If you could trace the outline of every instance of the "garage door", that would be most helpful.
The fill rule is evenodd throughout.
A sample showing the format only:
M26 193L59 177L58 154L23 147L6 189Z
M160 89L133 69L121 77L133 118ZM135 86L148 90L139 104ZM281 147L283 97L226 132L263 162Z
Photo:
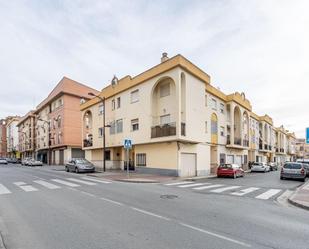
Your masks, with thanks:
M234 163L234 156L232 155L227 155L227 161L226 162L230 164Z
M179 174L179 176L183 177L187 177L196 176L196 154L194 153L181 153L181 160L180 164L181 166Z
M85 151L84 151L81 149L73 148L72 151L72 158L85 158Z

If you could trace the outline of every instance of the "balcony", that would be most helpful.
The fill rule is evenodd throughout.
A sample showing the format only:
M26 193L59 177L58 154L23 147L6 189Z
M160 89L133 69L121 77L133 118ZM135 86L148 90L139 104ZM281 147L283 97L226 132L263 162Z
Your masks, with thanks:
M266 143L264 146L264 150L268 150L268 145Z
M93 146L93 142L92 139L84 139L83 142L83 147L92 147Z
M259 150L262 150L263 148L263 147L262 143L259 143Z
M151 138L165 137L168 136L175 136L176 134L176 123L174 122L175 123L170 123L162 125L158 125L151 127Z
M230 145L231 143L230 135L227 135L227 145Z

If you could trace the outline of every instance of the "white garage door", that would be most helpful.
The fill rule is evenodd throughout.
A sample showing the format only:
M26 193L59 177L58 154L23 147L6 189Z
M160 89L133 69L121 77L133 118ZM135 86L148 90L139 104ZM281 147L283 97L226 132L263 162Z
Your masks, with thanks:
M179 174L181 174L178 176L185 177L196 176L196 154L194 153L181 153L181 160L180 164L181 166Z
M226 163L230 163L230 164L234 163L234 156L232 155L227 155L227 159Z

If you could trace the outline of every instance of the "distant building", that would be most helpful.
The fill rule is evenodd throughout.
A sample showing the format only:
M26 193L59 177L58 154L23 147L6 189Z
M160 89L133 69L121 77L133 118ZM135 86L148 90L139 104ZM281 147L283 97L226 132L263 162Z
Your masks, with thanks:
M7 157L7 142L6 125L6 119L0 119L0 155L1 159L3 157Z
M19 116L16 116L12 117L8 117L6 122L6 126L7 146L7 156L10 157L16 158L20 158L19 146L19 142L18 127L17 125L20 119L20 117Z
M305 158L309 159L309 144L306 144L306 140L304 139L299 138L297 139L296 140L296 157L300 159L304 159Z

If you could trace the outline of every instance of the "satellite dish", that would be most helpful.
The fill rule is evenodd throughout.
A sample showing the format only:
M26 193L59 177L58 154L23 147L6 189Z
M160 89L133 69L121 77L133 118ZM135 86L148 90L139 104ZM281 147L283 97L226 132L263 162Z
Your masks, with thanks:
M116 86L118 83L118 78L116 76L115 74L111 82L112 87Z
M86 101L83 97L80 101L80 104L84 104Z

